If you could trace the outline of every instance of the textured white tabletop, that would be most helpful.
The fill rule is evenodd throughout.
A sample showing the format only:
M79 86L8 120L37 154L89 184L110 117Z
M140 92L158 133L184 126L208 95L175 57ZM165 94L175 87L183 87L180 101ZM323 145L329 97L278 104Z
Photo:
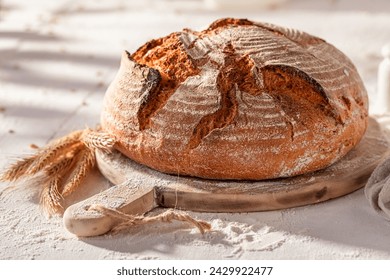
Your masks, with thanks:
M360 1L348 0L325 0L321 1L287 0L282 4L264 8L253 6L249 8L237 7L232 10L215 10L209 5L214 1L134 1L114 0L110 1L42 0L27 1L19 0L0 1L0 169L19 157L33 152L31 144L42 146L52 139L74 130L98 124L100 111L105 90L117 71L122 50L134 51L146 41L188 27L199 31L216 19L222 17L242 17L297 28L323 38L340 49L350 57L358 69L368 90L371 101L375 100L377 68L381 59L380 48L390 41L390 2L385 0ZM115 235L79 239L65 231L60 217L47 219L39 209L39 186L27 182L18 186L0 183L0 259L237 259L390 259L390 223L379 216L369 207L362 190L329 202L287 210L256 213L226 214L190 213L195 217L209 221L215 230L202 236L197 231L179 223L143 226ZM96 173L83 188L81 196L86 197L108 187L108 183Z

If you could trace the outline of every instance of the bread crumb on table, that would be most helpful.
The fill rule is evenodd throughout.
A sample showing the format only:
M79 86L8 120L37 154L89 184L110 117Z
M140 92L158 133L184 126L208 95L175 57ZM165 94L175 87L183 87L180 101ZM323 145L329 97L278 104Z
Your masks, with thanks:
M32 143L28 146L32 149L37 149L40 147L36 145L37 144Z

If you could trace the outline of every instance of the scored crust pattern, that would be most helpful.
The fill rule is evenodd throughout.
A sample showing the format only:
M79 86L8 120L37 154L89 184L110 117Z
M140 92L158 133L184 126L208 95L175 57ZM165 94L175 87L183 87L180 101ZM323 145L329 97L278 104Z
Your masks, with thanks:
M162 38L148 42L131 55L125 51L122 57L121 66L116 77L106 92L101 121L104 130L115 135L118 141L117 149L137 162L166 173L214 179L241 179L254 180L293 176L325 168L342 157L360 141L367 127L368 101L365 89L355 67L345 55L323 40L303 32L269 24L235 19L223 19L215 22L207 29L201 32L185 29Z

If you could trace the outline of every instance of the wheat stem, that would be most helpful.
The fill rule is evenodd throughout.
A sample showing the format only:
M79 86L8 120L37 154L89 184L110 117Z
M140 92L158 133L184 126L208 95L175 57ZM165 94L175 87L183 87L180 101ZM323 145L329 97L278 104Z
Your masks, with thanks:
M63 155L67 148L72 148L73 145L77 145L80 140L80 136L82 133L82 131L76 131L68 135L57 140L54 143L50 144L39 152L36 159L32 165L31 165L27 171L27 174L33 175L42 170L54 161L55 161L56 157Z
M7 181L13 181L25 176L32 176L43 170L45 177L41 197L41 203L43 207L49 214L58 213L63 210L62 203L64 198L75 191L81 184L84 179L95 164L95 150L99 149L106 152L110 152L113 148L116 142L115 138L109 134L99 131L88 129L73 132L59 139L53 141L45 147L41 149L34 155L18 161L9 167L1 176L0 180Z
M27 157L23 159L19 160L10 166L2 173L0 177L0 181L14 181L19 179L26 174L26 172L37 158L37 155L32 155L34 156Z
M111 152L116 142L115 138L111 135L107 133L96 131L94 131L90 129L85 129L81 136L81 140L85 145L91 149L98 149L102 150L106 152Z
M40 203L45 211L50 215L61 212L63 209L62 202L63 198L60 193L59 191L59 187L61 183L61 181L60 176L55 176L49 180L43 189L41 195L40 199Z
M90 149L85 149L80 152L80 158L71 174L70 174L68 183L65 185L62 194L64 197L67 196L73 192L81 183L88 173L93 167L95 164L95 151Z

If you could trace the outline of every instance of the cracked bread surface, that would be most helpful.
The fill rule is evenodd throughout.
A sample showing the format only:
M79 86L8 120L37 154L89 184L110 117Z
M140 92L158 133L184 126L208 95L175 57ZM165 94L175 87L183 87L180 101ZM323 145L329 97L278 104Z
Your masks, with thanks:
M186 175L212 179L258 180L293 176L318 170L327 167L342 157L358 143L366 130L368 117L368 102L367 93L356 69L349 59L337 49L323 40L297 30L241 19L227 19L216 20L207 30L198 32L187 29L147 43L132 54L123 52L120 69L106 92L101 120L103 129L117 137L119 150L131 159L160 171L177 175Z

